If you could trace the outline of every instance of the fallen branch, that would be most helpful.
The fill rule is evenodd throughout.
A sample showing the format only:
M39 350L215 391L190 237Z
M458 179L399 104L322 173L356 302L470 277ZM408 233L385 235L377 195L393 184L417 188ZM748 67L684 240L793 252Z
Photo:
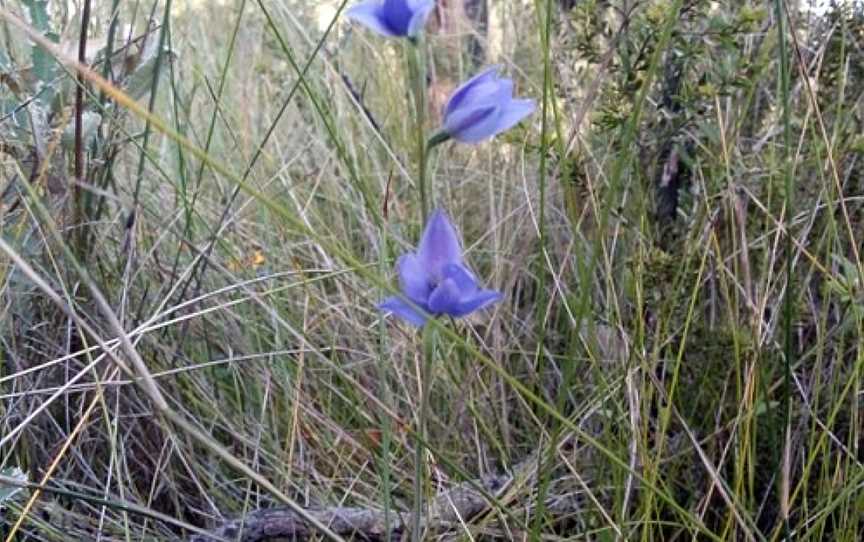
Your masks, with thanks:
M219 540L229 540L241 542L258 542L281 538L296 540L305 540L318 532L295 512L287 507L274 508L257 510L241 518L227 522L208 535L194 535L188 542L213 542ZM430 503L428 514L422 522L428 531L442 531L475 517L485 511L489 505L488 500L478 486L488 494L500 494L514 478L510 474L485 477L479 481L462 483L443 493ZM308 514L340 536L352 536L362 540L388 542L401 539L409 514L395 510L390 517L390 526L385 520L385 513L381 510L357 507L315 507L306 509Z

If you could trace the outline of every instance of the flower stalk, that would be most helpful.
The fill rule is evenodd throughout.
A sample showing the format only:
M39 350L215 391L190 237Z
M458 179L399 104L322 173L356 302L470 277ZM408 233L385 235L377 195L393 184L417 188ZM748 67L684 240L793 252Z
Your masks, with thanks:
M436 345L436 326L426 326L422 334L423 350L419 379L420 409L418 416L418 438L416 439L415 450L414 502L412 540L418 542L423 539L423 531L422 519L424 515L424 499L427 483L426 469L424 468L425 458L425 443L428 438L427 420L432 380Z
M431 193L428 164L430 154L435 147L451 139L461 143L472 144L487 140L519 123L537 108L533 100L514 97L514 82L499 75L499 66L492 66L471 78L452 93L443 110L442 126L427 138L427 52L423 27L436 4L434 0L360 0L345 13L348 17L381 36L404 38L409 87L414 107L414 129L420 223L425 227L416 251L405 253L397 259L396 268L399 276L400 294L383 300L378 307L423 330L421 366L418 370L420 404L417 419L412 540L418 542L423 539L424 499L428 484L425 460L427 438L427 420L436 350L436 326L424 326L430 318L446 315L452 319L466 316L499 301L503 297L500 292L482 287L465 263L460 238L445 212L439 208L430 213L435 203Z
M425 41L422 34L409 40L408 62L409 66L409 74L415 108L414 114L416 147L417 179L420 202L420 223L425 224L429 214L430 205L427 181L427 161L428 157L425 126L426 122L427 96L427 70L425 54Z

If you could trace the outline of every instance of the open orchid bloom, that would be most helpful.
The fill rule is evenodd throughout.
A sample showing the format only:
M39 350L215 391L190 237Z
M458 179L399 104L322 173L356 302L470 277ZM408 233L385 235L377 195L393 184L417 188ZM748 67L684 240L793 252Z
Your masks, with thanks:
M439 209L431 215L416 252L405 253L397 261L397 270L402 293L423 311L418 311L400 297L388 297L378 307L391 312L417 327L424 325L430 316L446 314L455 317L465 316L501 299L502 295L496 291L481 288L471 271L464 265L460 241L454 228L443 211Z
M498 77L499 66L494 66L485 70L460 86L450 97L444 109L443 122L441 133L463 143L476 143L492 137L514 126L536 109L536 101L529 99L513 99L513 80ZM440 135L436 142L441 140Z
M363 25L381 35L389 37L404 37L413 38L417 36L423 28L428 17L435 5L435 0L366 0L355 5L348 9L346 16Z

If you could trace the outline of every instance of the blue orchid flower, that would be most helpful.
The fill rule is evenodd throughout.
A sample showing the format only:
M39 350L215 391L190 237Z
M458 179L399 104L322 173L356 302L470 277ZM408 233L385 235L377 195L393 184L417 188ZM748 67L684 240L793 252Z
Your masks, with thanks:
M537 108L534 99L513 99L513 80L498 77L499 66L492 66L461 85L450 97L445 106L441 131L431 140L437 144L450 137L464 143L478 143L510 128L532 113Z
M376 32L381 35L388 37L404 37L413 38L417 36L423 28L428 17L435 5L435 0L366 0L348 9L346 16Z
M379 309L389 311L415 326L423 326L431 315L449 315L453 317L462 317L500 300L502 296L499 292L481 288L473 275L463 262L462 249L458 235L444 212L438 208L430 217L416 252L406 253L399 258L396 265L401 292L424 312L418 311L400 297L389 297L378 305Z

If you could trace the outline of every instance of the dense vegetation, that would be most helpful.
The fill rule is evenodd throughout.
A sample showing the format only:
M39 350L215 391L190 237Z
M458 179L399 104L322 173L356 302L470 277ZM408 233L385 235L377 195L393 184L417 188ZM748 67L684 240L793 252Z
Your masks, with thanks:
M427 26L427 123L436 126L443 102L458 82L496 62L538 106L537 113L511 130L479 145L444 144L430 156L429 181L464 239L466 259L485 284L503 293L503 301L464 320L440 320L435 355L424 356L423 334L375 308L395 287L394 261L420 236L409 42L381 39L343 17L346 2L302 1L140 2L12 0L0 8L0 540L174 540L209 531L237 540L269 539L244 527L218 530L226 522L293 507L297 525L309 526L296 509L335 525L341 514L372 514L384 531L365 530L366 539L410 532L422 374L430 372L421 490L432 503L460 514L427 513L426 538L470 540L858 540L864 537L864 380L864 260L860 257L864 223L864 9L858 1L808 5L697 0L441 1ZM453 502L468 487L472 506Z

